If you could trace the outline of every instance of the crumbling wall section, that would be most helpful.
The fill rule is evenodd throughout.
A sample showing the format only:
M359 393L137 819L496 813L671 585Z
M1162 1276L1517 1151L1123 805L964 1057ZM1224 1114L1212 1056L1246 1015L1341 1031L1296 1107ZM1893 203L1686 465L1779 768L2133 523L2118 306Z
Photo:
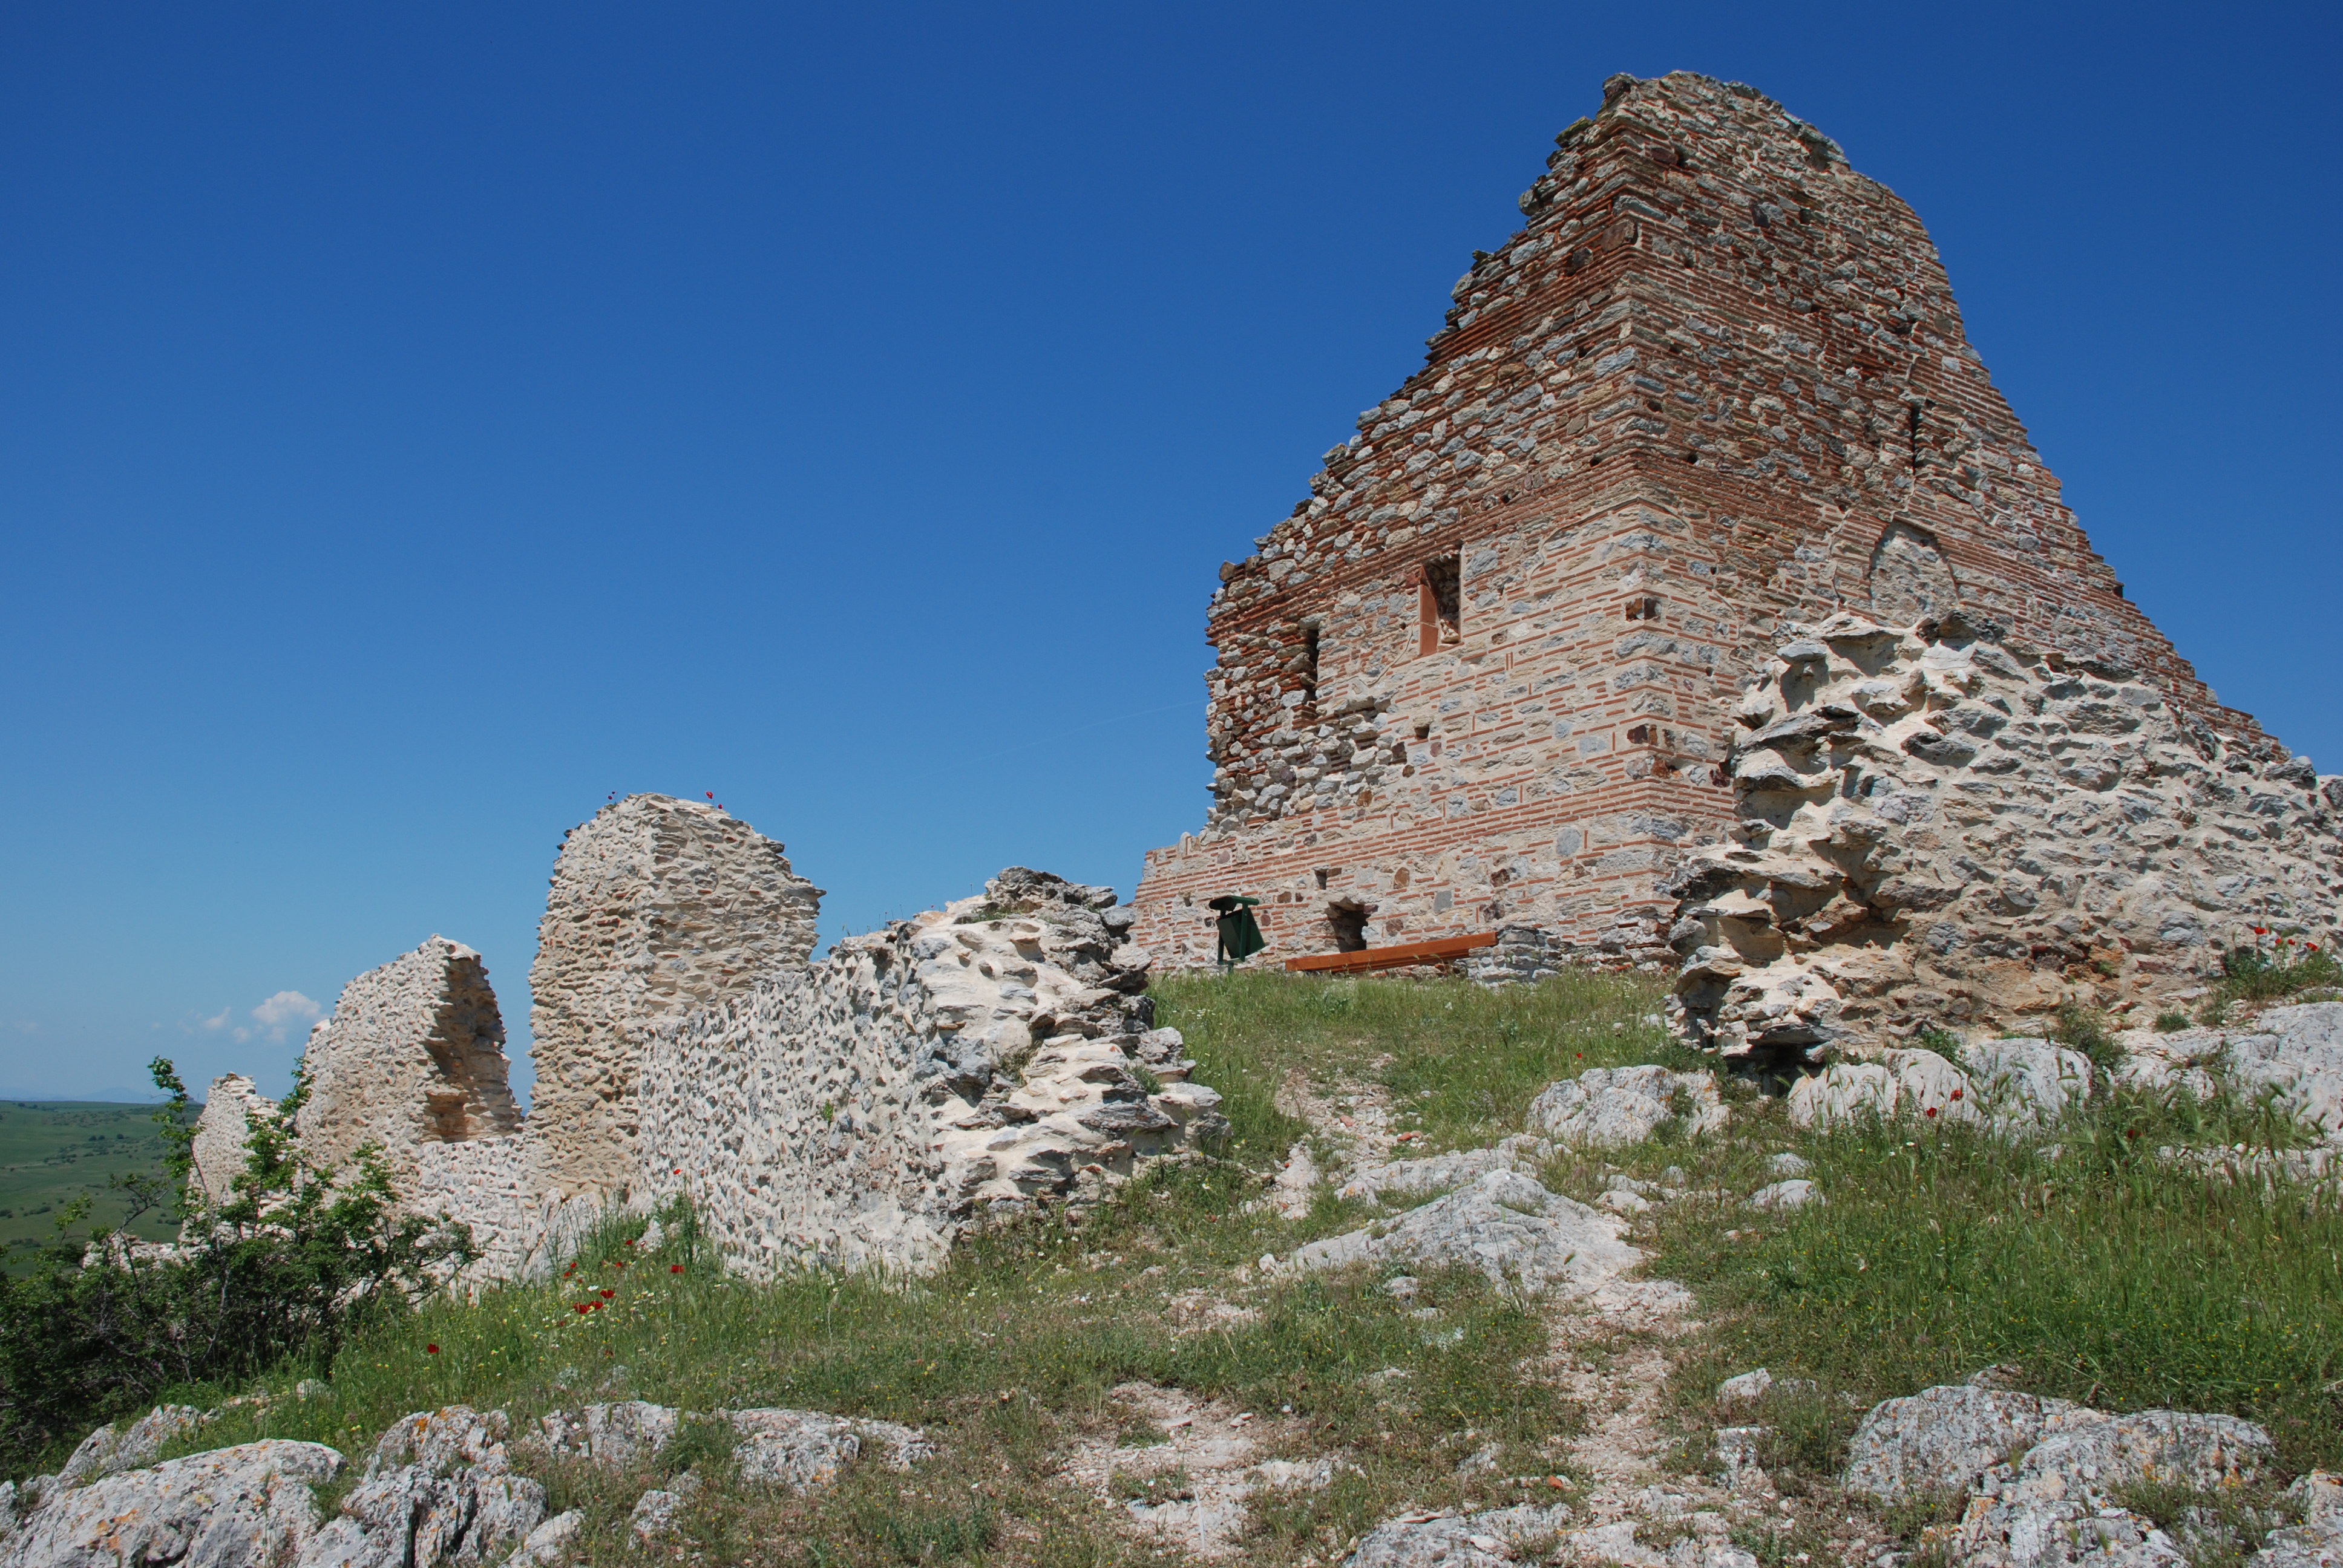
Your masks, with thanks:
M637 1074L650 1038L660 1026L807 962L816 939L820 890L793 872L780 845L715 807L655 795L636 795L611 805L567 836L556 866L531 972L533 1053L538 1073L532 1123L545 1147L550 1179L566 1193L625 1197L635 1166Z
M1147 955L1124 940L1111 893L1018 869L992 880L986 894L840 944L828 958L666 1026L654 1036L641 1077L640 1187L651 1196L685 1195L730 1266L757 1278L809 1264L926 1272L970 1224L1051 1202L1096 1199L1146 1161L1185 1149L1224 1128L1212 1091L1189 1082L1175 1031L1148 1030Z
M258 1093L253 1079L233 1073L217 1076L209 1087L189 1151L193 1162L188 1184L210 1204L219 1204L231 1196L232 1183L246 1169L250 1123L275 1116L277 1103Z
M348 982L328 1020L313 1030L304 1059L309 1091L296 1118L297 1131L311 1158L330 1168L348 1167L364 1143L377 1143L394 1174L412 1177L422 1146L509 1135L520 1127L521 1114L508 1090L504 1025L485 967L475 950L435 934L414 950Z
M2196 985L2258 927L2332 942L2343 889L2343 777L2325 776L2267 741L2228 735L2171 699L2164 685L2105 657L2040 648L1959 613L1903 630L1844 613L1793 636L1755 677L1737 710L1732 771L1737 819L1730 843L1695 854L1670 886L1680 898L1671 937L1683 962L1669 1013L1680 1037L1728 1056L1812 1062L1836 1048L1890 1046L1931 1025L1990 1028L2039 1016L2070 1000L2127 1012Z

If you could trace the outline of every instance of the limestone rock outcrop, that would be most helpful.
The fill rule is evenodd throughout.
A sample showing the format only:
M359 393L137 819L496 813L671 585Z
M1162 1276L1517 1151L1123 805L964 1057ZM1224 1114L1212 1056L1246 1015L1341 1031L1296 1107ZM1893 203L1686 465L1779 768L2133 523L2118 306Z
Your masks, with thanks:
M27 1486L31 1503L20 1521L0 1507L0 1560L15 1568L96 1568L99 1564L167 1563L176 1568L293 1568L317 1537L318 1515L311 1487L333 1480L343 1464L342 1454L322 1444L272 1439L214 1451L99 1477L77 1486L58 1476Z
M1573 1294L1591 1290L1644 1256L1622 1239L1625 1221L1549 1191L1527 1175L1502 1169L1393 1220L1298 1248L1282 1267L1299 1272L1388 1259L1425 1267L1461 1265L1477 1269L1496 1285Z
M1614 1069L1589 1069L1574 1079L1553 1083L1534 1101L1528 1114L1529 1125L1564 1148L1603 1150L1644 1141L1666 1121L1680 1120L1688 1136L1715 1132L1728 1118L1714 1077L1707 1072L1678 1073L1661 1066L1644 1065Z
M2129 1491L2144 1483L2207 1493L2256 1481L2276 1456L2269 1436L2259 1425L2230 1416L2156 1410L2117 1415L2058 1400L1975 1386L1940 1386L1873 1408L1850 1441L1846 1488L1891 1505L1950 1493L1969 1494L1958 1523L1925 1530L1921 1543L1964 1568L2144 1568L2156 1563L2180 1568L2190 1557L2150 1521L2121 1505Z
M539 1482L512 1473L505 1444L510 1423L505 1412L455 1405L406 1416L386 1432L369 1456L360 1483L341 1500L337 1517L303 1550L297 1568L481 1568L502 1562L545 1520L547 1494Z
M2188 986L2258 925L2332 940L2343 880L2343 778L2323 777L2273 742L2223 734L2174 706L2160 687L2111 662L2030 648L1957 612L1901 630L1844 613L1795 633L1748 687L1730 760L1737 818L1731 843L1696 851L1669 884L1679 900L1670 940L1684 962L1667 1015L1678 1037L1728 1056L1785 1064L1820 1060L1834 1046L1889 1047L1931 1023L1984 1026L2037 1017L2072 998L2108 1007L2147 1002Z
M347 983L330 1018L313 1030L304 1059L310 1091L296 1117L296 1130L310 1158L337 1170L352 1164L361 1144L377 1144L395 1176L413 1176L420 1146L505 1136L518 1131L522 1116L508 1089L504 1023L478 952L435 934L415 950Z
M556 865L531 973L533 1053L538 1071L531 1121L546 1146L549 1171L564 1193L623 1197L633 1176L637 1077L650 1034L662 1023L746 992L761 980L806 965L816 941L820 890L794 873L779 844L715 807L655 795L634 795L605 808L568 836Z

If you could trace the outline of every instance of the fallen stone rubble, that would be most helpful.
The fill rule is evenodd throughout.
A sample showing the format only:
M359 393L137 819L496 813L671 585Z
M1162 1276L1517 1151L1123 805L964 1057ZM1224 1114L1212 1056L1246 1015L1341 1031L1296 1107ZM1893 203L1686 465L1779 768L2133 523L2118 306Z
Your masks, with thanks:
M1683 963L1666 1016L1680 1039L1726 1056L1780 1065L1902 1044L1925 1025L1985 1026L2044 1015L2071 999L2116 1009L2154 1004L2199 983L2257 925L2331 940L2343 889L2343 777L2322 777L2274 742L2227 738L2173 708L2159 687L2112 664L2031 648L1956 611L1903 630L1845 613L1793 635L1746 692L1730 763L1738 818L1730 843L1696 851L1667 884L1678 900L1670 940Z
M2190 1562L2188 1546L2123 1504L2130 1490L2144 1485L2214 1493L2259 1482L2273 1461L2273 1444L2260 1426L2233 1416L2156 1410L2116 1415L2064 1401L1974 1384L1938 1386L1874 1407L1851 1438L1845 1486L1885 1506L1923 1502L1953 1493L1966 1498L1958 1522L1926 1531L1922 1543L1964 1568L2143 1568ZM2293 1495L2305 1522L2274 1531L2252 1561L2258 1568L2290 1568L2343 1555L2343 1489L2330 1477L2316 1473L2298 1482Z
M269 1439L154 1463L158 1447L195 1432L203 1418L187 1407L161 1407L122 1432L104 1426L85 1440L62 1472L16 1488L0 1483L0 1561L15 1568L107 1568L146 1563L204 1568L553 1568L584 1522L576 1511L548 1517L546 1488L514 1465L579 1460L616 1473L651 1469L690 1414L642 1401L554 1412L518 1440L506 1412L454 1405L406 1416L382 1435L331 1520L322 1520L309 1488L337 1478L345 1457L327 1445ZM874 1447L890 1468L907 1470L934 1452L920 1432L896 1423L776 1408L714 1412L733 1430L732 1459L739 1480L805 1493L831 1485ZM637 1533L649 1541L672 1526L675 1513L701 1483L689 1469L649 1490L636 1507Z

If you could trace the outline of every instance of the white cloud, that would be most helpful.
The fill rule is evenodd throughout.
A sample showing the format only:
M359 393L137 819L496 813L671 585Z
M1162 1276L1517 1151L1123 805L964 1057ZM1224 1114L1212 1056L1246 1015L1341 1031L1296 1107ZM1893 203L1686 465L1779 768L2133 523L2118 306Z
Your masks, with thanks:
M217 1015L200 1020L200 1027L206 1031L217 1032L226 1028L233 1010L225 1006Z
M274 994L253 1009L250 1014L265 1030L271 1041L283 1041L289 1029L298 1026L305 1028L323 1016L323 1010L319 1003L297 991L287 990ZM246 1031L238 1030L238 1037L243 1038Z

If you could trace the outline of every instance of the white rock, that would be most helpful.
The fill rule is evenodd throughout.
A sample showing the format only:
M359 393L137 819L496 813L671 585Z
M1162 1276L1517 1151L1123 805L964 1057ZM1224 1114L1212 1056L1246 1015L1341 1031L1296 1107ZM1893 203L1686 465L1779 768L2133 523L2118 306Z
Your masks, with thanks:
M2247 1559L2247 1568L2343 1568L2343 1479L2321 1471L2302 1475L2288 1491L2287 1497L2302 1517L2302 1523L2271 1532L2263 1549Z
M1660 1124L1681 1112L1684 1130L1690 1136L1714 1132L1725 1125L1727 1114L1712 1074L1674 1072L1664 1067L1647 1065L1615 1069L1590 1069L1575 1079L1550 1084L1531 1105L1528 1124L1565 1149L1621 1148L1648 1139Z
M1767 1160L1767 1169L1778 1177L1804 1176L1811 1169L1810 1162L1793 1151L1784 1151L1774 1154Z
M1798 1178L1771 1183L1752 1193L1748 1201L1752 1206L1765 1210L1791 1210L1824 1201L1810 1180Z
M1361 1168L1339 1191L1338 1196L1350 1199L1383 1199L1426 1196L1459 1187L1493 1171L1513 1171L1531 1175L1554 1154L1554 1145L1544 1139L1523 1134L1504 1139L1493 1148L1460 1151L1440 1155Z
M1843 613L1791 632L1801 656L1768 661L1741 706L1731 762L1738 823L1727 841L1694 851L1668 886L1679 898L1670 935L1682 963L1668 1021L1691 1044L1784 1065L1890 1045L1916 1016L1950 1022L2040 1016L2083 989L2086 1001L2157 1005L2187 979L2213 975L2224 947L2253 941L2249 926L2297 927L2324 944L2338 935L2338 789L2261 738L2221 733L2175 705L2155 677L2117 668L2105 653L2027 648L1956 610L1905 629ZM2061 971L2091 965L2080 988ZM1942 1017L1954 997L1965 1014Z
M629 1528L639 1543L649 1547L665 1541L677 1534L676 1517L700 1490L701 1483L697 1474L688 1471L675 1478L667 1487L649 1489L640 1495L630 1514Z
M2328 1002L2268 1009L2254 1020L2252 1034L2230 1036L2225 1063L2228 1076L2249 1092L2270 1089L2291 1113L2331 1140L2343 1141L2343 1003Z
M1550 1538L1566 1528L1570 1509L1524 1506L1467 1515L1401 1519L1381 1525L1363 1539L1346 1562L1345 1568L1513 1568L1514 1546ZM1490 1544L1476 1543L1476 1536Z
M889 1469L904 1470L932 1455L932 1449L920 1431L889 1422L838 1417L816 1412L770 1408L727 1412L740 1440L733 1452L742 1481L785 1485L801 1493L834 1483L857 1460L866 1441L881 1447Z
M1494 1283L1516 1282L1534 1292L1555 1287L1566 1292L1583 1292L1642 1260L1642 1253L1620 1239L1624 1221L1550 1191L1527 1176L1496 1171L1453 1193L1393 1219L1297 1249L1282 1268L1297 1271L1381 1260L1403 1261L1421 1267L1457 1263L1476 1267Z
M1800 1078L1789 1095L1789 1115L1795 1125L1821 1129L1858 1123L1871 1117L1888 1121L1902 1116L1922 1122L1978 1120L1980 1114L1973 1084L1958 1068L1933 1050L1896 1049L1880 1052L1876 1060L1834 1063L1819 1074Z
M584 1514L578 1510L571 1510L545 1520L528 1533L504 1568L558 1568L566 1560L569 1544L579 1534L584 1523Z
M1715 1397L1719 1404L1728 1407L1756 1402L1770 1388L1775 1381L1767 1369L1762 1367L1724 1380L1717 1385Z
M174 1568L274 1568L291 1563L315 1539L319 1521L310 1488L333 1480L344 1462L339 1452L320 1444L266 1439L102 1477L85 1485L58 1489L0 1542L0 1559L14 1568L115 1568L118 1565L172 1564Z
M539 1418L543 1445L557 1458L586 1460L607 1471L628 1471L649 1463L674 1436L681 1415L678 1411L646 1401L588 1404L576 1411L556 1410Z
M2091 1096L2095 1075L2089 1060L2079 1053L2041 1039L2010 1039L1972 1043L1964 1050L1964 1060L1975 1081L1978 1095L1996 1131L2013 1131L2049 1126Z
M2067 1402L1967 1385L1944 1385L1877 1404L1865 1415L1849 1442L1849 1464L1842 1482L1847 1489L1892 1503L1915 1500L1927 1493L1964 1491L2006 1455L2031 1448L2046 1433L2076 1422L2103 1421L2106 1414Z
M343 1498L336 1517L299 1557L300 1568L468 1568L473 1564L500 1562L546 1518L546 1493L538 1482L511 1473L503 1440L510 1425L503 1412L480 1412L458 1404L401 1418L377 1442L359 1484Z
M111 1423L98 1427L78 1445L55 1479L66 1486L80 1485L96 1479L152 1465L164 1444L196 1432L202 1422L202 1413L191 1406L160 1405L119 1433Z

